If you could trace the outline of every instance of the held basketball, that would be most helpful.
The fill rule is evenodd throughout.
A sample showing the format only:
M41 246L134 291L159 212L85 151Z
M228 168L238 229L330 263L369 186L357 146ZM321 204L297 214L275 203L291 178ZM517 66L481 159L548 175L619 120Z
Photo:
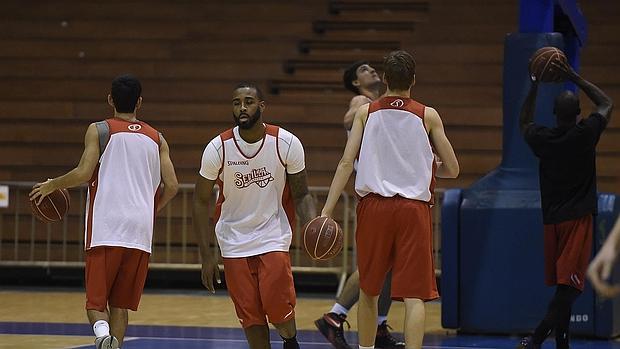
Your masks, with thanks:
M560 80L555 69L551 63L554 61L562 61L567 62L567 58L561 50L555 47L543 47L535 52L530 59L529 66L529 72L532 77L538 81L543 82L552 82Z
M343 246L343 241L344 235L342 230L338 224L334 220L329 217L316 217L305 225L303 229L303 240L305 249L312 259L317 260L328 260L336 256L341 250Z
M50 223L57 222L63 219L70 206L70 197L68 192L65 188L60 190L55 190L43 199L40 204L36 204L35 200L30 200L31 209L34 216L39 220L45 223Z

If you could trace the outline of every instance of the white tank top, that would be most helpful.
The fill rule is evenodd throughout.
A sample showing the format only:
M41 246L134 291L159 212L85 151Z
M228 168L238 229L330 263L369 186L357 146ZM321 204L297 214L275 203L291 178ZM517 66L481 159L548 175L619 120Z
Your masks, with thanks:
M402 197L432 203L433 198L435 163L431 143L424 124L424 114L425 106L409 98L397 97L384 97L370 104L368 118L365 126L360 150L355 187L357 193L362 197L372 193L387 197L392 197L398 195Z
M243 153L236 142L232 129L221 134L223 152L221 173L217 181L221 189L216 207L215 218L217 222L215 229L222 256L228 258L248 257L274 251L288 251L292 238L292 231L290 223L294 218L294 208L287 184L286 168L278 152L278 127L266 124L266 132L259 150L253 157Z
M86 208L85 241L86 250L97 246L114 246L138 249L150 253L151 249L155 210L155 197L161 181L160 159L159 155L160 137L158 132L142 121L132 122L116 119L109 119L105 121L109 131L109 139L100 157L99 163L89 183Z

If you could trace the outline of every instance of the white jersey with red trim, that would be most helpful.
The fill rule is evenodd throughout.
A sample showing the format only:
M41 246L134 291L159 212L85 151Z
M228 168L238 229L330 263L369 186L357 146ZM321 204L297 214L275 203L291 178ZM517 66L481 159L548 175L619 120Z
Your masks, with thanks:
M266 125L266 132L255 154L247 154L242 151L248 147L239 144L236 128L222 133L219 139L215 139L206 147L200 174L208 178L213 171L213 159L218 153L209 150L211 146L221 149L220 172L216 180L220 188L215 217L216 223L215 230L222 256L228 258L247 257L275 251L288 251L292 238L291 222L294 218L294 208L287 184L287 173L291 173L285 159L289 158L302 159L289 167L295 167L295 173L303 170L303 150L297 138L287 131L271 125ZM289 151L301 152L301 156L289 154ZM285 154L280 153L280 149L286 149ZM290 145L298 142L298 146ZM288 143L282 146L282 142Z
M161 180L160 159L160 137L157 131L144 122L130 122L118 119L107 119L106 123L109 128L109 139L100 157L99 163L89 183L86 215L85 249L100 246L113 246L137 249L150 253L152 243L155 209L155 197Z
M355 190L362 197L368 194L373 193L386 197L392 197L398 195L405 198L429 202L433 200L435 162L431 142L424 124L424 116L425 106L409 98L397 97L384 97L370 104L368 117L365 126L359 155L359 159L355 184Z

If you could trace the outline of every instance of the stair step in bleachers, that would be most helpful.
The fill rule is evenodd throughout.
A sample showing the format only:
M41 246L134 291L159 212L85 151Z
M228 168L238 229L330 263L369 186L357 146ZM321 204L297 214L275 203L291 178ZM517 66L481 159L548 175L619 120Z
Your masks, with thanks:
M345 11L340 13L341 14L326 16L321 16L318 20L350 22L362 21L377 22L392 22L396 23L407 22L416 23L428 21L429 16L427 12L419 11L394 11L387 8L377 10L373 9L367 10Z
M169 60L149 61L145 62L128 59L122 60L94 59L48 59L32 58L26 59L6 58L0 60L0 78L72 78L76 79L93 78L112 80L112 78L122 72L130 72L143 79L156 79L160 80L173 79L202 80L208 79L233 80L235 76L241 76L253 80L266 80L282 72L277 64L262 64L259 70L256 65L240 60L236 61L228 59L198 60L175 61Z
M339 14L343 12L377 11L390 12L429 12L429 5L428 1L412 1L408 0L400 1L389 0L385 1L374 1L364 0L360 1L356 0L331 0L329 4L329 11L333 14Z
M296 1L269 1L265 2L247 1L237 1L233 3L220 1L187 0L183 1L161 1L135 0L122 2L123 11L119 11L119 3L114 1L106 2L91 2L75 0L60 0L52 2L41 0L29 0L26 7L22 0L3 0L0 4L0 18L10 19L63 20L133 20L139 22L153 20L168 21L172 20L185 21L192 21L197 20L208 21L226 19L237 22L255 20L286 21L292 18L308 18L323 15L327 12L325 4L317 1L304 2Z
M502 81L502 73L503 67L498 64L455 64L439 63L437 64L425 64L419 67L418 73L416 75L416 84L422 86L427 83L434 84L442 83L449 84L464 84L468 83L473 84L492 84L501 85ZM306 65L304 64L297 65L293 62L293 68L288 67L290 76L286 79L313 80L340 83L342 87L342 75L345 67L351 63L351 62L339 66L336 64L323 66L321 61ZM371 65L380 71L381 67L381 63L377 62L370 62ZM294 73L290 73L291 69Z
M62 21L53 20L49 21L35 20L8 20L0 21L0 36L4 39L94 40L164 40L168 41L187 40L207 42L211 42L217 39L225 40L232 36L241 37L245 40L257 40L294 39L313 33L305 22L293 20L289 22L279 21L262 21L258 20L248 21L242 25L227 19L206 21L202 20L194 21L164 20L142 21L137 22L132 20L121 21L115 20L84 20ZM282 26L286 26L287 30L282 32ZM262 29L259 32L253 29L258 27Z
M346 50L376 50L382 53L398 49L400 46L400 41L380 40L373 41L369 40L317 40L305 39L298 42L298 48L301 53L308 53L313 50L321 49L326 50L326 49L339 51Z
M324 33L329 31L346 30L353 30L360 31L361 35L365 31L380 31L388 33L392 31L414 30L414 22L410 21L399 21L401 22L387 21L361 20L318 20L313 23L313 31L316 33Z

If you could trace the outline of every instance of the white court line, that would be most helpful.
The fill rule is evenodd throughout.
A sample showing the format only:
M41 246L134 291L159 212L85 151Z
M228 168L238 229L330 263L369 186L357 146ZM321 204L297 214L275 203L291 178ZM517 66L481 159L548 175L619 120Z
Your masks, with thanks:
M201 338L189 338L167 337L131 337L124 340L126 341L141 339L147 339L181 341L199 341L222 342L248 343L246 339L223 339ZM454 346L443 346L427 345L423 345L422 348L431 349L473 349L471 348L480 349L497 349L492 347L486 348L488 347ZM309 342L299 341L298 344L311 345L316 345L327 346L331 347L331 343L315 342ZM273 343L282 343L282 341L273 341Z
M475 347L470 346L466 347L460 346L433 346L423 345L422 348L435 349L469 349L473 348L478 349L498 349L493 347L491 348L481 347L473 346Z
M161 340L184 341L201 341L224 342L230 342L243 343L247 343L247 340L243 339L223 339L201 338L189 338L167 337L132 337L132 340L141 339ZM331 343L313 342L307 342L299 341L298 344L303 344L310 345L308 344L316 345L331 346ZM282 343L282 341L276 341L272 341L272 343ZM479 348L482 349L491 349L489 348Z
M89 348L93 346L93 344L89 344L91 343L87 344L79 345L78 347L74 346L63 348L66 349L81 348L85 347L89 347ZM127 342L136 340L142 338L140 337L125 337L124 342Z

